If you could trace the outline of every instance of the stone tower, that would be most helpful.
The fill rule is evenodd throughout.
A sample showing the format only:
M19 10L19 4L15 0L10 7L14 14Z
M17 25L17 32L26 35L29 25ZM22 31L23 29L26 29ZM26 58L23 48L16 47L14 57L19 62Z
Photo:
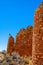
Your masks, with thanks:
M33 39L32 52L32 57L33 65L43 65L43 1L41 4L37 9L35 13L34 20L33 35Z
M21 55L25 55L30 56L32 55L32 41L33 31L33 27L31 26L29 26L25 29L21 29L17 35L16 37L16 41L15 48L17 52Z
M7 48L7 53L10 54L13 52L14 52L14 39L10 34L9 36Z

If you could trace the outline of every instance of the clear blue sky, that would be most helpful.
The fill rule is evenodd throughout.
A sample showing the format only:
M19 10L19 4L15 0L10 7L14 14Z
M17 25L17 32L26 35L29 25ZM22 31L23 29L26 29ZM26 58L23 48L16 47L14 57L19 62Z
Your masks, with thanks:
M40 4L43 0L0 0L0 51L6 49L7 45L8 37L9 37L9 33L11 33L13 37L16 37L17 34L21 28L25 28L30 25L31 26L35 25L34 24L34 13L36 9Z

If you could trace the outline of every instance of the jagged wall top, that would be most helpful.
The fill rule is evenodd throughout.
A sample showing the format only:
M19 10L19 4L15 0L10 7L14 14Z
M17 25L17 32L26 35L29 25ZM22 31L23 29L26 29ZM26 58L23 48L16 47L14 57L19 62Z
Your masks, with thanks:
M37 11L37 13L42 10L43 10L43 1L37 9L36 8L35 15Z

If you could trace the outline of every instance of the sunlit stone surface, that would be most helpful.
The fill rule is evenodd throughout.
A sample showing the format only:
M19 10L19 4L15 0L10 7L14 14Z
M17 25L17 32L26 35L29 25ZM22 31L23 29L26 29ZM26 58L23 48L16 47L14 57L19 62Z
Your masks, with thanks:
M33 54L32 52L32 57L33 65L43 65L43 3L41 3L41 4L37 9L35 13L34 20L33 35L33 46L32 44L33 48L32 47L33 51L32 49Z

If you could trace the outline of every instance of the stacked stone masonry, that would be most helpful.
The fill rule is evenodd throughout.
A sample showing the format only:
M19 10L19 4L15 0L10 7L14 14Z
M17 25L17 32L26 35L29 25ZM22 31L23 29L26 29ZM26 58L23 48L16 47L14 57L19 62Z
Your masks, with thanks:
M43 65L43 1L41 4L37 9L34 16L34 26L32 27L33 26L29 26L25 29L21 29L17 35L16 38L16 42L14 42L14 39L11 35L8 40L7 53L11 54L11 53L15 51L19 53L21 55L28 55L28 56L32 55L32 57L33 65ZM15 43L15 44L14 45L14 43Z
M33 35L33 39L32 52L32 57L33 65L43 65L43 3L41 3L41 4L37 9L35 13L34 20Z
M14 39L10 34L8 41L7 49L7 53L10 54L15 50L14 45Z
M32 26L28 26L27 29L21 29L19 33L18 33L16 37L16 41L15 50L21 55L32 55L32 31L33 27Z
M11 35L8 40L7 53L9 53L9 54L15 51L18 53L23 56L23 55L26 55L29 56L29 55L31 56L32 55L32 34L33 32L32 32L33 27L32 26L28 26L26 29L21 29L17 35L16 37L16 43L14 42L14 38ZM15 44L14 44L15 43Z

